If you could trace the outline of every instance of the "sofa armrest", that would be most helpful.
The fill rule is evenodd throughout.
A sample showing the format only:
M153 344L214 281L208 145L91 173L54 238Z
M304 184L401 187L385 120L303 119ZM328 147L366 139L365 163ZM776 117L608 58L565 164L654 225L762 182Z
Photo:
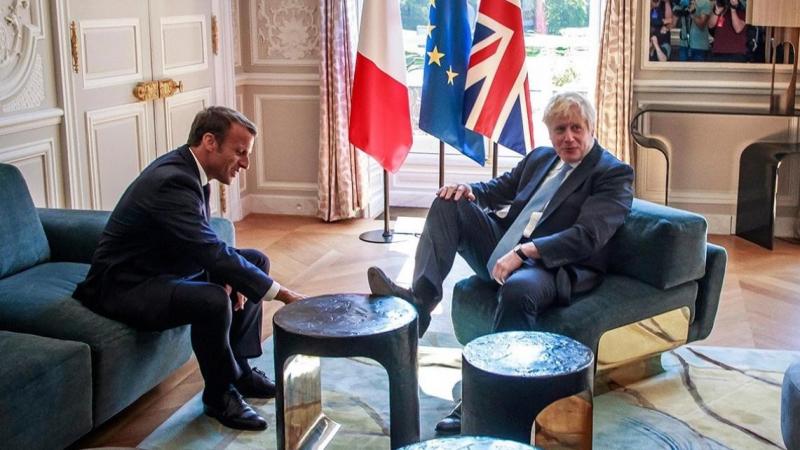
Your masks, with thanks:
M695 306L695 314L694 319L690 327L688 339L690 342L706 338L711 332L715 319L719 304L727 262L727 251L722 247L709 243L707 247L705 276L698 281L698 294Z
M51 252L51 260L84 263L90 263L92 256L110 215L110 211L102 211L37 208L38 213L47 237Z
M212 217L210 223L211 227L217 234L220 239L230 246L235 246L235 229L233 223L228 219L221 217Z

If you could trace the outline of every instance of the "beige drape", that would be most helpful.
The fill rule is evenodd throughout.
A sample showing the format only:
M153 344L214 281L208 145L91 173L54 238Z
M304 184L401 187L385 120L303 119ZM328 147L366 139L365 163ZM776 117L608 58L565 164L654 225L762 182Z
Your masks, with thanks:
M633 85L635 52L638 47L635 25L641 0L607 0L605 10L599 55L596 91L597 123L596 135L599 143L611 151L620 159L631 164L635 163L631 138L628 129L633 107Z
M363 156L349 142L348 133L352 86L355 57L355 8L353 0L319 0L321 20L320 33L321 60L320 65L320 136L318 180L319 194L318 216L327 222L356 217L361 214L364 202L365 171L366 163Z

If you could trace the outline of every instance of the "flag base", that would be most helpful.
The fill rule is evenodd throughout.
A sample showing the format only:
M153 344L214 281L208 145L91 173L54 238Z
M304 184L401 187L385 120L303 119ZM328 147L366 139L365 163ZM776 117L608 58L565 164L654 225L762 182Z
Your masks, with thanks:
M359 235L359 239L366 242L375 243L386 243L384 244L407 241L411 235L405 234L397 234L390 230L388 233L383 230L374 230L365 232Z

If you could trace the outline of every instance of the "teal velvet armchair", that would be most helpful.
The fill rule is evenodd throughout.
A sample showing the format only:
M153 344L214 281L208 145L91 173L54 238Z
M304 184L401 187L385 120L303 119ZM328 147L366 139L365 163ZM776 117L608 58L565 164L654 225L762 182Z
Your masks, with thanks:
M540 316L536 329L569 336L585 344L595 352L598 374L603 378L634 380L660 371L660 353L684 344L707 337L712 329L720 298L727 257L725 249L706 241L707 225L705 219L696 214L635 199L629 217L609 243L612 249L611 264L602 284L593 291L575 298L570 306L550 308ZM456 283L453 294L452 317L456 337L462 345L477 337L491 332L492 319L497 305L497 286L474 276Z

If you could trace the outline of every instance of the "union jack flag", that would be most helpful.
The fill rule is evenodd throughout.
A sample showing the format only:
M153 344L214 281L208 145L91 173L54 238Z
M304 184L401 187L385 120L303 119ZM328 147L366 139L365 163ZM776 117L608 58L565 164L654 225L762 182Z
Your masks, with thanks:
M494 141L523 155L533 146L533 131L528 78L525 63L525 51L520 0L481 0L467 72L464 100L464 113L465 127L490 138Z

